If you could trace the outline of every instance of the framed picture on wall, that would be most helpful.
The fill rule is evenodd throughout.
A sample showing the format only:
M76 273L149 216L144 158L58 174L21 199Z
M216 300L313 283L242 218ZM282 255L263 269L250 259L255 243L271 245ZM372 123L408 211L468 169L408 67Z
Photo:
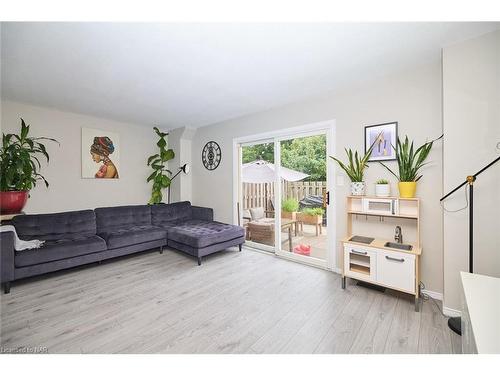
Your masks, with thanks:
M111 132L102 130L86 128L82 128L82 135L81 139L82 143L81 149L82 157L82 178L103 179L118 179L120 166L120 144L118 134Z
M375 143L369 161L383 161L396 160L396 152L394 148L396 145L398 133L397 130L398 126L398 122L390 122L381 124L366 126L365 129L365 154L372 144Z

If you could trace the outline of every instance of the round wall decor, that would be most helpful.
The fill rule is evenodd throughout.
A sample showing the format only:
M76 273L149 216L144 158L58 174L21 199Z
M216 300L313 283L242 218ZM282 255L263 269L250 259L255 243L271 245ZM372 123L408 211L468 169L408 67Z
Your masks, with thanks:
M221 153L221 149L219 145L214 141L208 141L204 147L202 153L202 162L206 169L211 170L215 170L219 165L222 157Z

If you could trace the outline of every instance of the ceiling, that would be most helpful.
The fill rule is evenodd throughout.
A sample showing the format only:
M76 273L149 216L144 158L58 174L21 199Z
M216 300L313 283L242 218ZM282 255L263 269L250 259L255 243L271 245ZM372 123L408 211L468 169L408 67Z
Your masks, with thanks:
M154 124L167 128L183 126L199 127L290 103L423 64L439 60L442 47L500 28L500 23L390 23L250 24L75 23L3 23L1 32L2 98L150 126Z

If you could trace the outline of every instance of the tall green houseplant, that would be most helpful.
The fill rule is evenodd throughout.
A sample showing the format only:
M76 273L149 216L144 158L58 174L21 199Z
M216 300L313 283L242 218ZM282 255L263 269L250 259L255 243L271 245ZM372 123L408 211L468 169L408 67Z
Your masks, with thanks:
M174 159L175 155L174 151L171 149L167 149L167 143L166 139L169 134L161 132L157 127L153 127L154 130L159 138L157 145L159 149L158 153L150 156L147 161L147 165L151 167L153 171L147 179L147 183L153 181L151 197L148 204L160 204L163 198L162 190L169 187L171 183L170 175L173 173L167 169L166 163L170 160Z
M45 144L39 141L48 141L60 144L57 140L45 137L30 137L30 125L26 125L25 121L21 117L21 129L20 134L2 134L2 144L0 152L0 182L1 200L0 211L5 214L8 213L17 213L21 211L28 198L29 191L33 189L39 181L43 181L47 188L50 184L40 172L41 166L40 157L45 158L47 164L50 160Z

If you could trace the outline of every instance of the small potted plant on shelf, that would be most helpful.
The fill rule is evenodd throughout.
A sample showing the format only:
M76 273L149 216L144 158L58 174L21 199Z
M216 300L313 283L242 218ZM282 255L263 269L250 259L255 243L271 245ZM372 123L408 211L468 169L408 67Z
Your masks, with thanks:
M0 214L16 214L21 212L25 205L29 196L30 190L34 188L41 179L48 188L49 182L39 173L41 166L39 158L42 155L49 163L49 155L44 144L40 142L42 140L60 143L54 139L45 137L29 137L30 126L25 124L24 120L21 117L21 130L20 134L2 134L2 143L0 151Z
M390 185L388 180L386 179L380 179L376 181L375 188L375 195L378 197L389 197L390 195Z
M297 199L293 198L288 198L282 201L281 209L282 213L281 212L281 217L287 219L296 220L296 215L299 208L299 203Z
M419 173L421 168L426 164L425 162L432 148L434 142L442 138L443 134L441 136L431 141L427 142L415 149L413 141L410 143L406 135L403 143L398 136L397 144L395 148L398 167L398 174L391 170L388 166L381 162L379 163L382 165L399 180L398 187L401 198L411 198L415 197L417 182L423 177Z
M367 151L364 156L360 156L357 151L354 152L350 149L345 149L349 161L348 164L345 164L340 160L332 156L329 157L336 161L339 165L347 174L351 181L351 195L365 195L365 184L363 180L364 169L369 167L367 163L369 159L373 149L375 143L373 143Z

